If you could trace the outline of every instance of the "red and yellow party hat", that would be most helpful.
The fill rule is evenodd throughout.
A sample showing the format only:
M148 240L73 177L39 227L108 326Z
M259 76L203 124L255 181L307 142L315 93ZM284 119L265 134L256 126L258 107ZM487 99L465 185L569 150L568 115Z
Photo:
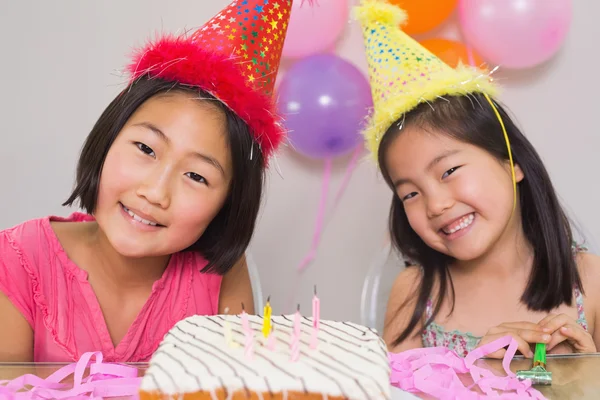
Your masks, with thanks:
M272 96L290 16L292 0L235 0L191 35L178 36L168 35L151 42L136 52L129 66L132 82L141 77L159 78L201 88L215 96L247 123L266 160L283 140L285 131L277 112Z

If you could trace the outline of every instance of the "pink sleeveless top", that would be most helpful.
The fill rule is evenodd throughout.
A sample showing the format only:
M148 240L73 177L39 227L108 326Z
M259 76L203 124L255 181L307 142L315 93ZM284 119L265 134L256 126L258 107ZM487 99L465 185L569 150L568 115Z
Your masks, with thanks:
M90 221L94 218L86 214L74 213L69 218L51 217L31 220L12 228L0 232L0 289L12 302L30 324L34 332L34 362L76 362L84 352L101 351L108 362L147 362L165 334L178 321L190 315L217 315L221 276L214 274L204 274L199 271L207 264L199 254L188 252L174 254L161 278L154 283L150 296L125 336L118 345L114 347L96 296L87 279L87 273L72 262L60 244L50 225L50 221Z

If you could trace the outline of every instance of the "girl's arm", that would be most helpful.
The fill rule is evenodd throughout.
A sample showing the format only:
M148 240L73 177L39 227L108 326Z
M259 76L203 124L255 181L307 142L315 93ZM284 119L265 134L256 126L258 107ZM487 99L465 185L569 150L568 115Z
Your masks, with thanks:
M4 293L0 292L0 321L2 324L2 329L0 329L0 362L33 362L33 330L21 313L12 303Z
M254 308L252 288L245 257L246 256L242 256L230 271L227 272L223 277L221 285L219 301L219 314L238 314L242 312L242 302L245 310L248 314L255 314Z
M423 328L423 320L419 322L409 337L399 344L393 346L393 343L405 329L409 322L416 304L416 290L420 281L421 273L418 267L408 267L399 274L395 281L388 301L385 319L383 337L387 345L390 352L397 353L409 349L422 347L422 341L420 333Z
M600 257L589 253L582 253L577 254L577 263L584 291L584 310L588 326L588 330L583 329L573 318L564 314L557 314L550 313L544 320L540 321L540 325L552 332L552 338L548 345L548 351L557 352L569 352L582 353L597 352L600 347Z

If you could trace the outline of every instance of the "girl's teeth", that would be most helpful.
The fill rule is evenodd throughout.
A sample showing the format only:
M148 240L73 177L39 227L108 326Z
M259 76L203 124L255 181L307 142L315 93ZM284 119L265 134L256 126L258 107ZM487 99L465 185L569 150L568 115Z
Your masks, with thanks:
M142 223L152 226L156 226L157 224L148 220L142 218L137 215L130 210L125 207L124 208L129 215L135 220Z
M456 232L467 227L473 222L474 216L473 214L469 214L469 215L462 218L461 219L458 223L459 224L454 224L450 229L446 228L442 230L447 234L451 234Z

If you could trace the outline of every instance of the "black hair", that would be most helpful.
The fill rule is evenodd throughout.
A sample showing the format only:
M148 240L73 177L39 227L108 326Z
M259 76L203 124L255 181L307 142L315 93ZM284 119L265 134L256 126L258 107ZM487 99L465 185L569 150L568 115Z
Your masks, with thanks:
M580 277L572 250L573 237L569 221L561 206L549 175L538 153L501 106L495 101L494 103L503 121L509 138L514 163L519 165L525 177L518 185L518 199L521 208L523 229L526 238L532 246L534 254L533 267L521 300L529 309L537 311L549 311L563 304L571 305L575 286L583 291ZM390 145L401 133L400 124L404 127L413 126L434 130L450 137L476 146L486 151L500 161L507 162L509 158L505 137L496 115L485 97L479 94L465 96L452 96L421 104L404 115L389 128L382 138L378 152L378 159L382 174L388 185L394 190L385 161ZM429 247L410 226L401 200L396 193L392 201L389 217L389 229L394 247L422 269L415 308L408 324L392 344L398 345L412 334L421 319L436 282L438 286L437 300L431 317L425 323L425 327L431 323L439 311L445 296L450 293L452 311L454 306L454 290L448 268L454 259Z
M70 206L77 201L82 209L92 215L96 208L101 174L107 154L114 141L130 117L142 104L153 96L171 91L179 91L197 95L200 100L205 99L218 108L225 116L233 173L229 192L222 208L208 226L202 236L186 250L200 252L209 262L201 272L226 273L243 256L252 238L261 202L265 171L262 153L254 142L249 126L238 116L213 96L203 90L159 79L151 79L144 77L137 80L121 92L106 108L92 129L83 146L78 163L75 188L63 205Z

